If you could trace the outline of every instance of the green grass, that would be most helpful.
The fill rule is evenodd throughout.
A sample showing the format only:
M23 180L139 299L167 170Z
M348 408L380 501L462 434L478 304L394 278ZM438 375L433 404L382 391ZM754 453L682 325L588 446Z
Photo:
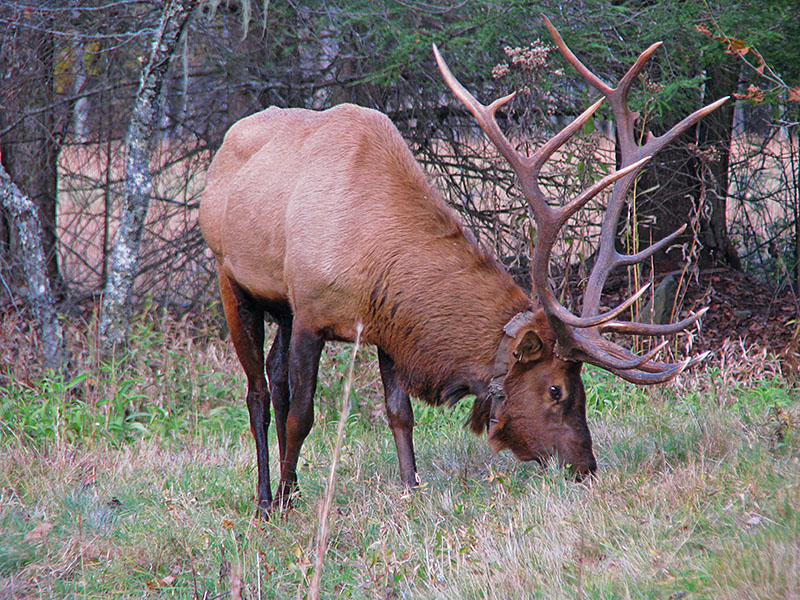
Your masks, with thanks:
M497 455L462 426L470 409L468 400L449 410L415 404L415 438L422 488L409 494L400 487L394 443L381 415L381 391L373 350L362 350L358 355L353 410L346 426L322 579L323 598L800 598L800 406L793 390L777 379L715 388L715 375L701 372L673 386L642 390L589 368L586 375L590 421L601 473L590 485L573 483L554 466L522 465L506 454ZM71 379L45 378L35 382L9 381L0 391L0 598L209 598L231 591L231 573L240 573L245 598L304 598L310 578L319 508L330 464L349 347L330 345L322 361L316 423L300 457L301 494L291 510L266 524L253 520L255 460L244 401L243 377L228 342L211 339L180 324L137 325L128 357L121 365L91 368ZM53 528L37 539L30 533L44 522ZM272 428L271 454L278 456Z

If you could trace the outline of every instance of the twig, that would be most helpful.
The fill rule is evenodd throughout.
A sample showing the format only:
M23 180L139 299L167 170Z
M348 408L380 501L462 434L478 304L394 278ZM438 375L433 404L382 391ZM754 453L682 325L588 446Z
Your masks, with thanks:
M326 550L329 531L328 521L332 505L336 476L336 470L343 440L345 426L349 412L350 400L350 392L352 384L355 361L360 345L363 325L358 322L355 343L353 349L344 387L342 405L333 455L331 463L327 487L320 513L315 562L308 597L312 600L319 600L321 576L323 561Z
M237 564L232 566L230 576L230 600L242 600L242 584L241 579L240 566Z

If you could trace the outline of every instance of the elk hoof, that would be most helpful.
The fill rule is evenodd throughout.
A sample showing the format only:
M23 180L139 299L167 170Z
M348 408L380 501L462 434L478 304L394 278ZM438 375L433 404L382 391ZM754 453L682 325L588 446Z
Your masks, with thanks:
M258 503L255 513L255 519L259 521L267 521L270 519L274 504L274 500L270 500L266 501L262 501Z

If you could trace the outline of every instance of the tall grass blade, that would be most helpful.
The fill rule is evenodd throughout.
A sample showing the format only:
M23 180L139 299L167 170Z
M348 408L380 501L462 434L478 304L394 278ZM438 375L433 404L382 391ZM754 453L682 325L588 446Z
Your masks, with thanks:
M329 517L332 505L336 479L336 470L343 440L345 425L349 414L350 398L350 392L354 375L355 360L360 346L363 325L359 323L357 327L356 339L352 352L343 392L342 404L335 443L326 492L320 511L315 562L308 597L312 600L319 600L322 567L327 546L329 531Z

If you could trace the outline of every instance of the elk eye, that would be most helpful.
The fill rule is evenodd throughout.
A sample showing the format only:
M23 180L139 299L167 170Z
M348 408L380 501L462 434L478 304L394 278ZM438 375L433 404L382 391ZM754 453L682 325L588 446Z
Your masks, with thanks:
M551 386L549 389L549 393L553 401L558 402L562 397L562 389L558 386Z

